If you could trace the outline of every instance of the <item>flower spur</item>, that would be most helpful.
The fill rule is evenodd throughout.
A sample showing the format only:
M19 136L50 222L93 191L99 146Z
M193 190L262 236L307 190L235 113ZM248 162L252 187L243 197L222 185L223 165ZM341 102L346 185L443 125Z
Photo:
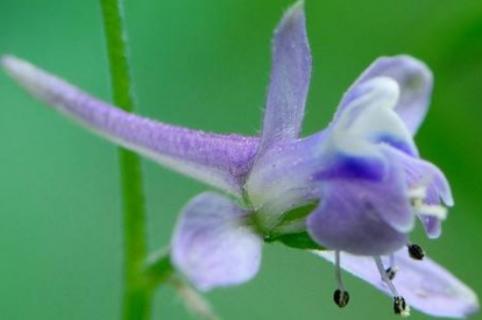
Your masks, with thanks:
M449 186L442 172L432 164L420 158L413 137L424 118L429 104L432 86L432 75L423 63L409 56L384 57L376 60L355 82L344 96L331 123L325 130L307 137L299 137L311 73L311 56L306 33L303 6L301 1L287 11L275 33L273 44L273 63L261 137L250 137L209 133L166 124L122 111L85 93L57 77L15 57L7 56L2 59L2 64L9 74L33 95L98 134L180 173L190 176L230 195L207 192L192 199L182 211L172 241L172 260L176 267L201 290L242 283L252 278L259 270L262 242L278 240L292 246L309 250L335 264L335 273L338 285L333 298L341 308L349 302L349 296L342 282L340 268L345 269L392 296L394 312L405 317L409 312L408 303L421 311L435 316L464 317L478 310L478 299L471 290L447 271L427 258L420 247L409 242L409 235L418 217L430 238L440 237L441 224L453 202Z

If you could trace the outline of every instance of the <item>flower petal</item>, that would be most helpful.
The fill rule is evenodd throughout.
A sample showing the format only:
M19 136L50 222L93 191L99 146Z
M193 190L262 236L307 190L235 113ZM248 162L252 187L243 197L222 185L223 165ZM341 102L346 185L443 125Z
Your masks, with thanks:
M248 281L256 275L260 266L262 239L246 225L247 212L238 206L228 198L212 192L208 192L200 195L191 200L188 205L184 208L173 237L172 244L172 259L176 267L185 274L190 281L198 288L202 290L207 290L217 287L235 285Z
M356 254L369 255L378 255L387 254L402 247L407 241L405 233L414 226L414 218L405 195L403 181L398 177L399 173L396 169L389 169L385 178L381 181L374 181L370 179L333 179L325 182L321 196L321 202L318 208L308 217L307 224L308 230L313 239L322 246L331 249L345 251Z
M308 219L308 229L312 237L322 246L358 254L371 255L387 253L396 250L405 244L407 232L413 228L415 217L412 212L402 168L398 164L396 157L385 151L385 137L401 141L412 150L414 144L412 138L398 116L393 110L398 98L398 86L395 81L385 77L378 77L365 82L354 90L352 101L331 124L324 145L323 165L320 172L316 177L323 186L320 194L321 204Z
M299 1L286 12L275 33L273 43L273 58L271 76L263 125L262 140L262 149L277 141L296 138L299 134L302 123L310 79L311 67L311 55L306 32L304 9L303 1Z
M424 229L429 239L436 239L440 237L442 233L442 221L439 219L435 217L431 216L425 216L421 215L420 217L420 221L421 221L424 227Z
M258 157L246 183L245 189L254 208L263 213L263 225L269 229L277 224L282 213L308 203L318 202L322 185L332 183L326 180L345 179L373 180L375 185L383 180L387 174L387 166L386 155L380 151L386 137L403 142L407 149L414 150L414 144L411 136L398 116L393 110L398 98L398 84L389 78L379 77L366 82L358 87L357 96L334 123L323 133L300 139L278 143ZM412 225L412 215L400 214L401 210L387 210L382 217L390 225L399 231L407 231ZM407 198L403 191L403 179L391 186L399 188L397 196L407 205Z
M256 159L256 163L251 172L244 187L252 208L259 213L260 224L268 230L272 230L280 221L282 215L288 211L307 204L319 201L320 183L314 179L314 175L320 170L321 163L319 155L319 147L323 140L323 134L317 134L305 138L277 145L266 152Z
M463 318L472 314L479 310L479 303L476 294L467 286L445 269L428 258L421 261L412 260L408 255L407 250L400 250L395 255L395 260L399 270L393 282L400 294L405 298L409 305L427 314L434 316L459 318ZM354 275L366 281L385 293L390 295L389 290L382 281L372 257L356 256L343 253L341 257L341 264L342 268ZM316 254L333 263L335 259L333 252L323 251L312 251Z
M378 148L377 144L384 143L396 146L403 146L402 150L407 150L411 154L416 154L417 152L415 145L411 136L404 124L394 109L399 100L399 88L397 83L389 77L377 77L363 82L351 91L351 99L349 104L344 108L340 110L330 127L333 132L331 141L334 143L334 147L342 152L359 155L375 153Z
M431 163L416 157L410 156L403 152L392 148L385 148L400 164L403 168L406 178L406 183L409 188L427 187L427 195L425 201L428 205L438 205L443 202L447 206L453 206L454 202L450 186L445 176L441 170ZM438 238L441 234L441 222L439 218L428 215L424 215L423 210L420 214L420 219L423 224L428 237L433 239Z
M353 98L353 94L357 89L358 86L373 78L382 76L391 78L397 82L401 90L400 98L395 108L395 110L403 120L409 130L413 135L417 131L427 112L431 96L433 83L433 79L431 71L424 63L417 59L407 55L401 55L390 57L383 57L378 59L369 66L355 82L350 88L344 96L337 110L339 114L346 106L350 104Z
M234 194L241 194L241 184L251 165L257 146L257 139L233 135L221 135L208 133L162 123L125 112L86 94L77 88L58 78L34 66L27 62L11 56L2 57L2 64L9 74L34 96L46 103L53 105L55 109L108 139L124 147L135 151L159 163L177 171Z

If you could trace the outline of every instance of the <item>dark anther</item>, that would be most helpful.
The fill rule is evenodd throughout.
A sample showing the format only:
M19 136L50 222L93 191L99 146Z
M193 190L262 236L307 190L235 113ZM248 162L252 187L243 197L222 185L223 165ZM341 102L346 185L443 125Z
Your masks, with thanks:
M389 280L393 280L395 278L397 270L394 268L391 267L385 270L386 274L389 279Z
M424 258L425 254L424 250L418 245L416 244L411 244L409 245L408 246L408 250L410 257L416 260L421 260Z
M350 299L349 293L348 292L343 290L337 289L334 293L333 298L335 303L341 308L345 307L348 303Z
M394 302L393 306L394 312L395 314L400 315L404 317L409 315L409 307L406 303L404 298L400 296L396 296L398 297L394 297Z

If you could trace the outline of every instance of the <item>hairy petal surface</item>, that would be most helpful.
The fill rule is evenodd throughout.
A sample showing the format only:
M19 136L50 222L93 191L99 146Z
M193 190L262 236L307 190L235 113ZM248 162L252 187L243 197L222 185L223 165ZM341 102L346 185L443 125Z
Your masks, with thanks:
M272 144L281 141L298 137L302 123L310 79L311 67L311 55L307 37L303 2L299 1L288 10L276 29L273 41L272 68L268 95L263 125L261 148L263 150Z
M411 133L415 134L422 122L428 110L433 86L433 77L431 71L422 61L407 55L401 55L390 57L382 57L378 59L369 66L355 82L345 94L338 108L338 114L348 105L351 103L354 94L358 86L373 78L382 76L391 78L397 82L400 88L400 98L395 108L395 110L400 116Z
M125 112L99 100L87 94L70 84L18 58L7 56L2 59L2 65L10 74L16 80L35 97L52 106L61 113L89 128L108 139L126 148L137 152L159 163L184 174L195 178L213 186L237 195L241 194L241 186L250 167L257 147L257 139L235 135L222 135L203 132L166 124Z
M395 260L399 270L393 282L399 292L407 301L409 305L429 315L442 317L463 318L475 313L479 310L479 303L476 294L467 286L448 271L428 258L421 261L412 260L408 255L407 250L400 250L395 255ZM347 254L343 253L341 257L341 267L352 274L366 281L385 293L391 295L385 284L384 284L372 258ZM312 251L317 255L333 263L335 260L334 253L327 251Z
M217 287L236 285L247 281L256 275L260 266L262 239L256 234L251 229L246 223L248 212L242 209L227 197L212 192L208 192L199 195L190 201L183 211L177 225L172 242L172 258L175 265L199 290L207 290Z

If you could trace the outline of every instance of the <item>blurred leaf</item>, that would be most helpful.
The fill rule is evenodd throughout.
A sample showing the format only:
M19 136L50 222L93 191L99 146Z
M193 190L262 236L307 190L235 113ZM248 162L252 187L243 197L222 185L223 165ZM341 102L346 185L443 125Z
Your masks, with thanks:
M275 241L279 241L289 247L298 249L317 250L325 250L325 248L314 242L307 232L300 232L302 233L289 234L283 235L276 238L275 237Z

